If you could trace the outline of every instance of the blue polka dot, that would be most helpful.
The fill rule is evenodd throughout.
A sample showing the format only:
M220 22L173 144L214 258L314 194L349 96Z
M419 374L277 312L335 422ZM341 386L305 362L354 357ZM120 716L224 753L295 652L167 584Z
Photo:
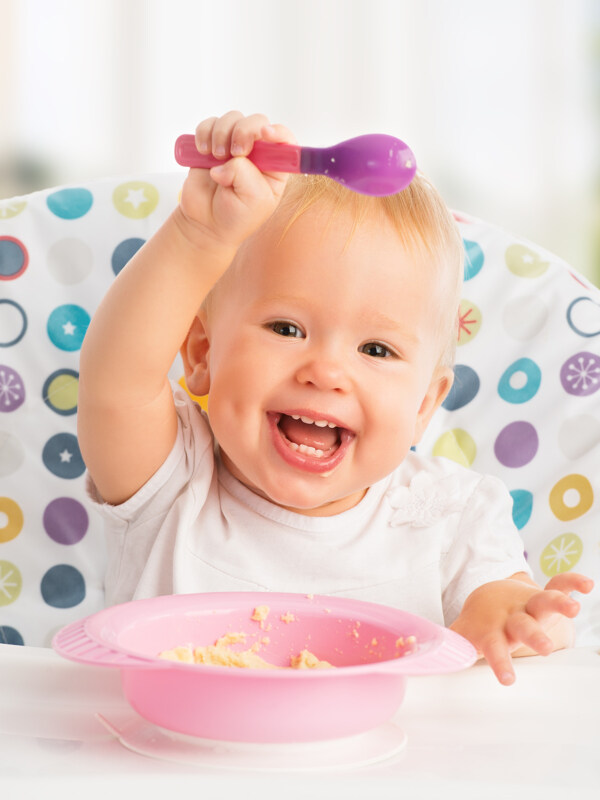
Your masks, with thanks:
M12 280L21 276L27 267L29 260L28 253L23 243L13 237L0 236L0 280Z
M88 213L92 206L93 202L93 195L89 190L82 188L67 188L54 192L47 197L47 203L48 207L53 214L62 219L69 220L77 219Z
M513 502L512 517L515 525L520 531L527 523L531 516L533 505L533 494L526 490L517 489L510 492Z
M137 252L141 248L145 242L145 240L140 238L131 238L121 242L114 250L111 261L114 274L117 276L126 264Z
M85 581L81 573L74 567L64 564L59 564L49 569L42 578L40 589L43 598L46 604L55 608L70 608L79 604L85 599L86 593Z
M528 358L521 358L511 364L503 374L498 385L498 395L508 403L518 404L526 402L533 398L539 389L541 381L541 370L535 362Z
M464 274L464 280L467 281L476 276L482 268L484 263L484 254L478 243L464 239L463 242L465 251Z
M66 351L76 351L80 349L86 332L90 322L90 316L84 309L76 305L67 304L60 306L53 310L48 319L47 328L48 335L53 344L60 349Z
M24 646L24 640L18 630L10 626L0 626L0 644L6 644Z
M478 393L480 386L480 380L476 371L467 365L457 364L454 368L454 381L451 389L449 393L442 404L444 409L451 411L459 409L471 402Z
M43 449L42 456L43 463L50 472L58 477L65 479L74 479L80 477L85 471L85 465L83 461L76 436L69 433L60 433L51 437L46 443Z
M0 299L0 327L3 337L0 341L0 347L11 347L18 343L23 337L27 331L28 321L27 316L24 310L19 304L12 300L6 299Z

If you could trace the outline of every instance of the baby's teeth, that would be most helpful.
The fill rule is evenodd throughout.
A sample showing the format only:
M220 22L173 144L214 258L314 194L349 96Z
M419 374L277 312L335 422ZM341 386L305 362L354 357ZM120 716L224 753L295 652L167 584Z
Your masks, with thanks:
M322 450L313 448L312 446L307 446L302 444L297 447L298 451L304 454L312 456L319 458L323 457L324 453Z
M335 423L329 422L326 420L314 420L311 418L305 416L295 415L290 415L292 419L296 420L300 420L306 424L313 424L317 426L322 428L327 427L332 428L336 428L337 426Z

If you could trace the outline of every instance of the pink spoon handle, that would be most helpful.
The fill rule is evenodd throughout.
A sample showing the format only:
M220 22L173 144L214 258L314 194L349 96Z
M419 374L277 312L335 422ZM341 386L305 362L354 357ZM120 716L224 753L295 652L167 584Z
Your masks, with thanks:
M300 173L301 146L282 143L271 143L263 141L256 141L251 152L248 157L262 172L277 171L289 173ZM227 159L217 159L211 154L202 154L197 150L194 136L190 134L185 134L178 137L175 146L175 156L177 163L183 166L208 169L224 163Z

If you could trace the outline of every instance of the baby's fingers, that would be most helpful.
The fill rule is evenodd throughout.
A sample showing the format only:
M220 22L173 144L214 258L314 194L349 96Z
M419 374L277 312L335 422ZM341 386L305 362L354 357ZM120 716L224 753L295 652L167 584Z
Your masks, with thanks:
M219 118L215 117L209 118L200 123L196 129L195 136L196 146L201 153L212 153L215 157L224 159L229 157L231 150L231 143L232 133L236 125L239 121L244 119L240 111L231 111Z
M539 622L527 613L522 612L520 613L515 613L508 617L505 629L505 632L509 640L515 645L524 645L540 655L547 655L551 653L554 647L552 640L547 636Z
M479 649L492 669L499 682L504 685L511 685L515 680L515 675L513 667L508 643L506 639L503 635L496 635L488 638L481 642Z
M546 589L536 593L530 597L525 607L526 612L537 620L541 620L553 614L559 614L569 618L574 618L579 612L580 608L580 604L568 595L560 591Z
M565 593L576 591L586 594L590 592L594 586L594 580L578 573L569 572L565 572L552 577L545 586L545 590L556 590Z
M269 120L264 114L254 114L243 118L237 121L231 133L231 154L234 156L247 156L251 151L256 140L262 138L262 131L269 126Z

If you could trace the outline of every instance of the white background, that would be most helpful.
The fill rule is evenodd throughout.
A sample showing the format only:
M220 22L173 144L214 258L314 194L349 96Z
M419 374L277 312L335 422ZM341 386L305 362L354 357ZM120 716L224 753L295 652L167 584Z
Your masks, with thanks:
M600 283L600 201L600 3L589 0L189 0L0 0L0 197L18 193L22 185L14 165L34 159L48 168L37 180L43 184L81 183L98 176L116 176L176 169L171 151L177 134L192 130L201 119L236 107L247 114L259 110L291 127L302 145L325 146L361 133L386 132L405 140L415 152L420 168L434 180L450 205L496 223L557 253Z

